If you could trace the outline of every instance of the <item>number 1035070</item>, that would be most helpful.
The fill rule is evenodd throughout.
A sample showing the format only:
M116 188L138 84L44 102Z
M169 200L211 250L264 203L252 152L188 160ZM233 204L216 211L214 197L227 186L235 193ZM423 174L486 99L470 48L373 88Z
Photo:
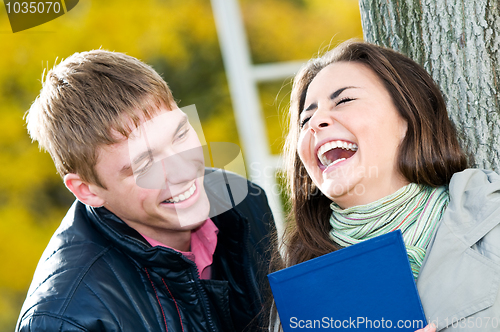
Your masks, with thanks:
M13 13L17 14L20 13L26 14L29 13L33 14L37 13L41 14L44 13L48 14L49 13L58 13L62 10L60 2L5 2L6 9L8 14Z

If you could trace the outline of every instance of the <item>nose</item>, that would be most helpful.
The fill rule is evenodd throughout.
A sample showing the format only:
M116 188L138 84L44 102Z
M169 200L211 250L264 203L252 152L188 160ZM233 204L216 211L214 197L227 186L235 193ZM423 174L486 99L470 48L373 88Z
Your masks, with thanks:
M325 128L330 126L333 124L333 120L331 114L329 110L325 108L318 108L314 113L309 121L310 123L310 129L315 133L322 129L320 128Z
M163 177L167 186L171 186L185 183L191 181L200 175L200 169L203 169L203 152L201 146L187 150L174 153L160 161L163 169Z
M187 150L180 152L171 154L163 159L154 162L148 170L136 178L137 185L143 188L150 189L161 189L172 188L178 185L182 186L198 177L203 176L204 170L203 152L201 147Z

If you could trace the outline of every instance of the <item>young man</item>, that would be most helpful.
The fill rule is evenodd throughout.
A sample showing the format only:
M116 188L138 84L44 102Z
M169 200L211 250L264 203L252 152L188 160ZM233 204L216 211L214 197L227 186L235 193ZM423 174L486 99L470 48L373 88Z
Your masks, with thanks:
M77 198L48 245L38 265L17 325L17 331L228 331L256 330L263 303L262 290L266 283L268 235L274 224L265 194L260 188L233 174L213 169L205 170L201 143L186 115L177 108L167 84L152 68L132 57L118 53L97 50L73 55L48 72L40 94L32 106L27 117L29 133L51 156L67 187ZM248 193L236 207L229 190Z

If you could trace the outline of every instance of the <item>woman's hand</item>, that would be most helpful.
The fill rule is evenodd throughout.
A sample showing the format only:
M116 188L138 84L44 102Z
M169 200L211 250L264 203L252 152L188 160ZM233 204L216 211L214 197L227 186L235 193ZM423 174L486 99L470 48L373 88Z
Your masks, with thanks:
M432 323L428 325L425 327L426 328L420 329L414 332L436 332L436 326Z

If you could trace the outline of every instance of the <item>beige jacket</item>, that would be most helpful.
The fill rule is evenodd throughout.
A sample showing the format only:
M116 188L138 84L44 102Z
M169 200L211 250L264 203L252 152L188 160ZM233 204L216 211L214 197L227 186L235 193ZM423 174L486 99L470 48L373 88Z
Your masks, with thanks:
M436 233L429 247L418 277L417 286L428 321L437 324L437 331L500 331L500 176L494 172L475 169L469 169L453 175L450 185L450 202Z

